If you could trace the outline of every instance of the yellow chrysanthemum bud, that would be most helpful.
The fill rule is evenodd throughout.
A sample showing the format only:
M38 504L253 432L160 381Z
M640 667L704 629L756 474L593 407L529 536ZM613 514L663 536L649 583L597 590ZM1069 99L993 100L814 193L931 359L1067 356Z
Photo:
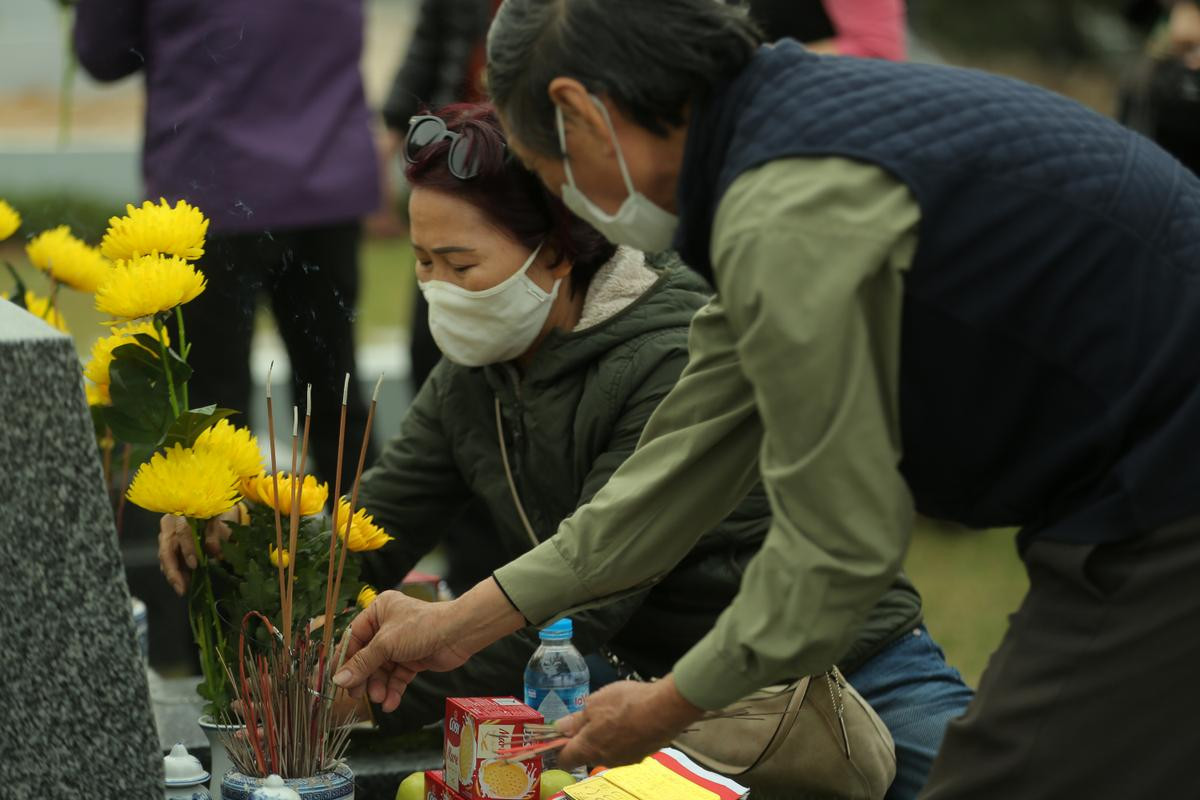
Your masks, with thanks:
M65 320L57 310L51 307L50 299L27 290L24 296L25 309L31 314L43 320L56 329L64 333L70 333ZM0 299L10 300L9 292L0 293Z
M101 243L101 252L112 261L129 260L153 254L164 254L191 261L200 258L204 252L203 248L209 222L198 209L181 200L173 208L161 197L158 205L146 200L141 207L126 206L126 217L112 217Z
M12 236L21 225L21 219L20 215L12 206L2 199L0 199L0 242Z
M274 546L270 546L269 559L271 564L276 567L280 567L280 551ZM282 567L287 568L290 563L290 555L286 549L282 551Z
M222 455L239 478L247 478L259 475L262 471L262 455L256 439L248 429L236 427L227 420L222 419L199 434L193 446L196 451L207 451Z
M149 511L201 519L213 518L232 508L238 500L238 477L220 454L198 452L175 444L164 453L155 453L150 460L139 468L130 485L126 495L130 501Z
M205 289L206 279L190 264L182 258L153 255L118 262L97 289L95 306L97 310L122 319L134 319L164 312L191 301Z
M337 518L337 534L340 539L347 542L348 549L352 552L363 552L379 549L393 538L375 524L371 515L367 514L365 509L361 508L351 517L349 538L346 537L346 518L350 511L349 503L344 498L339 500Z
M107 394L107 387L110 382L110 369L115 349L126 344L136 344L145 347L134 337L138 334L145 334L157 339L159 335L153 324L146 322L137 322L113 328L109 336L100 338L93 343L90 360L84 368L84 374L87 379L99 386L104 386ZM162 341L169 347L171 338L164 327L161 332ZM156 355L157 351L151 351Z
M328 485L320 482L312 475L306 475L301 486L299 510L300 516L310 516L323 512L328 496ZM242 479L242 491L246 499L258 504L276 509L275 496L275 478L270 474L261 474ZM281 500L278 509L282 515L290 516L292 503L292 479L289 474L281 471L278 475L278 489Z
M58 281L80 291L94 292L112 269L112 265L99 251L72 235L68 226L63 225L40 233L26 245L26 253L31 263Z
M377 598L377 593L370 585L364 585L357 596L356 603L359 608L366 609Z

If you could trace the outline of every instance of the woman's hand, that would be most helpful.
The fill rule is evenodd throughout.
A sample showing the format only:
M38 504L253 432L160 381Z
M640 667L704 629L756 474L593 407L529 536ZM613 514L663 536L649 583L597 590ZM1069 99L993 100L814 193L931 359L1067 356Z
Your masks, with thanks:
M181 596L185 595L189 584L191 571L197 567L198 561L193 535L186 518L165 514L161 519L158 546L160 570L173 589ZM216 558L221 557L221 544L233 534L226 522L239 519L239 512L236 508L208 522L205 529L204 548L208 556Z
M706 713L685 699L678 691L670 675L662 680L652 683L624 681L609 684L588 698L584 710L558 721L558 729L571 740L559 755L559 763L565 770L585 764L614 766L635 763L664 746Z
M456 600L443 603L422 602L395 591L382 592L371 605L357 616L351 626L347 660L334 679L335 684L348 690L353 697L361 697L364 691L372 702L380 704L385 712L394 711L399 705L404 692L416 673L424 670L447 671L462 665L471 655L500 638L523 627L526 621L512 606L493 579L488 578Z

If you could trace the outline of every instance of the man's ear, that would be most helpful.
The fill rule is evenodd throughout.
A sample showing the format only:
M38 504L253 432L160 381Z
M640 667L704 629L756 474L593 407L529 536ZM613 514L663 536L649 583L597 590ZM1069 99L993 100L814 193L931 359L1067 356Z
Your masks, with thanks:
M607 156L613 153L613 137L592 95L583 84L573 78L559 76L553 79L548 86L548 94L551 100L562 112L564 119L564 129L568 138L579 138L581 149Z

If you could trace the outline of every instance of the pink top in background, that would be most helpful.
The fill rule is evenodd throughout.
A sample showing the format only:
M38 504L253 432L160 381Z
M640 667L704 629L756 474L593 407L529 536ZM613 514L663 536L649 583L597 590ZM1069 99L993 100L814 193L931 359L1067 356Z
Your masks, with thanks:
M839 54L893 60L904 60L906 56L906 18L904 0L823 0L826 11L836 31L835 46Z

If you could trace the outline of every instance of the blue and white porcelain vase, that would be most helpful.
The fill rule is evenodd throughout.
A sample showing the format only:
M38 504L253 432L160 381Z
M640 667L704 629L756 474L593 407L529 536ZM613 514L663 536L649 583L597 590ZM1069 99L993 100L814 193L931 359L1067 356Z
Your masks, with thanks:
M235 771L227 772L221 784L221 800L280 800L291 795L277 793L286 790L292 791L301 800L354 800L354 774L347 765L342 763L333 771L306 778L281 779L273 775L266 778L251 777Z

